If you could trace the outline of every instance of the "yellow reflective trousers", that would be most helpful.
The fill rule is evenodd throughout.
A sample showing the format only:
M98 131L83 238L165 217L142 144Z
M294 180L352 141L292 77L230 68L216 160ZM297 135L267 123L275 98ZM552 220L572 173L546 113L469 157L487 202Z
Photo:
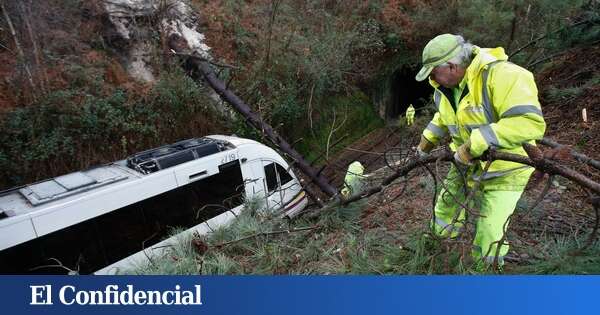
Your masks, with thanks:
M476 226L476 232L471 255L478 261L491 264L497 255L499 265L503 265L503 258L507 254L509 247L508 243L505 239L500 243L508 226L508 220L523 192L525 185L519 190L487 190L484 182L467 206L478 210L481 216L475 220ZM432 226L434 231L441 236L456 237L460 231L466 218L466 212L462 207L466 198L464 186L464 179L453 164L444 182L446 189L442 189L437 198ZM529 168L517 171L519 178L528 178L534 170ZM466 175L472 175L473 170L469 170Z

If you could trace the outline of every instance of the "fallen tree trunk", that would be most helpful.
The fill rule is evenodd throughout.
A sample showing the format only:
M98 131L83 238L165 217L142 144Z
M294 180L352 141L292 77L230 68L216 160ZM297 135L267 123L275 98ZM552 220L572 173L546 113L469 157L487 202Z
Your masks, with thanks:
M539 149L532 145L525 143L524 147L530 157L502 152L492 151L487 153L482 159L501 160L516 162L532 166L541 171L553 175L559 175L571 180L579 185L592 191L596 194L600 196L600 184L594 181L582 174L576 171L561 165L555 161L545 158ZM398 169L391 175L383 179L381 185L373 187L361 194L352 197L342 202L344 205L372 195L379 192L385 187L400 177L404 176L414 169L421 166L438 161L450 161L454 160L453 153L447 150L441 150L425 157L409 160L408 163Z
M295 150L282 138L275 132L271 126L263 121L259 115L252 111L250 107L241 100L236 94L229 90L225 83L218 78L208 61L202 58L188 55L188 62L196 68L203 76L208 83L222 99L232 105L232 107L244 117L250 125L260 131L275 145L292 158L299 169L311 179L323 192L332 197L337 194L337 190L329 183L328 179L321 174L314 168ZM176 34L171 34L169 38L169 47L178 54L183 55L189 54L186 50L187 44L183 38Z

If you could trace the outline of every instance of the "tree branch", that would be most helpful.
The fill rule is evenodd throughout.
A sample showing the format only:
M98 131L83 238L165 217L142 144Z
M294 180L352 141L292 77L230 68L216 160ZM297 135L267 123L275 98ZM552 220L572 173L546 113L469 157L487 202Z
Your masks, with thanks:
M589 165L599 170L600 170L600 161L599 161L592 159L585 155L577 152L576 151L571 149L570 154L577 160L582 163L588 164ZM538 142L542 143L541 144L554 148L563 148L567 146L558 143L548 138L544 138Z

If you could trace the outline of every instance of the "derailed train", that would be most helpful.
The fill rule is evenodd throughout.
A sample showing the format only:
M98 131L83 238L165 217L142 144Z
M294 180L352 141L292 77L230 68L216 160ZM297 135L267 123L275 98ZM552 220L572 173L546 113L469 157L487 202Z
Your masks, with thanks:
M263 201L263 206L291 217L303 210L308 202L299 180L284 159L274 150L255 141L231 136L214 135L190 139L135 154L127 159L0 192L0 273L82 273L111 274L142 263L174 239L164 239L172 226L184 228L186 233L207 234L210 229L228 222L241 212L244 198L257 198Z

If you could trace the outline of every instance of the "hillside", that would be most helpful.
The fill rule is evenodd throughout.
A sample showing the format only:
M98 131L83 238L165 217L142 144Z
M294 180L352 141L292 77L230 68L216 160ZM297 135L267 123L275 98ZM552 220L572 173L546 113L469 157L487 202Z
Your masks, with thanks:
M514 62L534 72L547 126L546 137L600 161L600 65L600 3L596 1L510 1L493 7L481 0L451 2L441 13L436 1L391 0L371 1L207 1L77 0L3 1L0 40L0 129L0 188L5 189L124 158L131 154L179 140L211 134L234 134L263 141L263 136L216 96L207 84L169 49L168 27L195 35L195 44L214 65L221 80L303 155L320 168L336 187L341 187L348 164L357 160L364 164L373 184L394 171L388 164L412 157L419 135L433 113L430 86L414 81L424 44L435 35L448 32L461 34L481 47L504 46ZM160 260L131 273L276 274L337 273L386 274L477 273L469 256L470 242L440 240L428 234L432 199L439 185L424 168L418 168L379 193L348 205L328 207L316 217L317 205L312 203L306 214L292 221L278 219L274 214L260 212L250 200L245 211L230 227L217 229L212 235L185 239ZM534 176L507 230L512 247L504 273L600 273L600 244L590 237L598 218L583 189L562 177ZM600 171L543 147L556 160L600 183ZM418 108L416 124L407 128L401 117L410 102ZM443 177L449 163L434 166L436 174Z

